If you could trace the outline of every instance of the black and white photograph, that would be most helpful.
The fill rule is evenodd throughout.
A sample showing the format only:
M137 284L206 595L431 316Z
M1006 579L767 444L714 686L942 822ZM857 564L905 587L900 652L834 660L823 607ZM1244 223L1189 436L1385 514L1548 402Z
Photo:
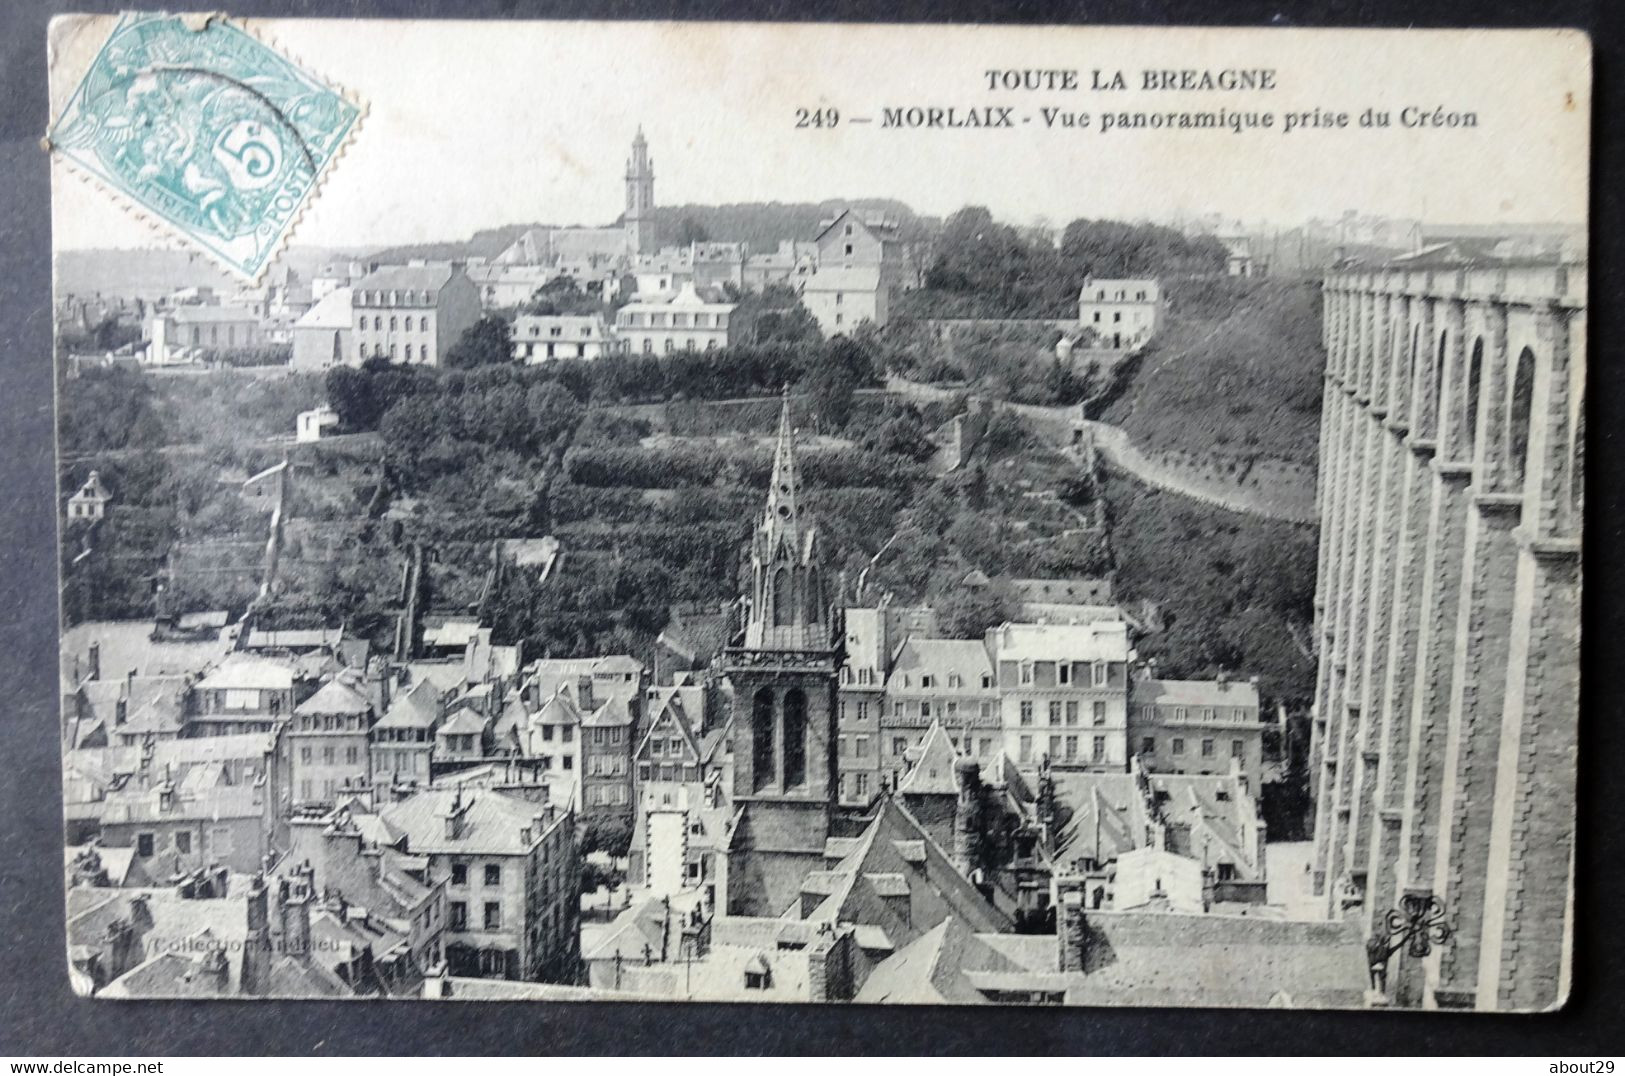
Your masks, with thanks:
M145 999L353 999L1551 1012L1566 1004L1574 975L1585 407L1592 44L1582 32L276 19L129 13L57 17L49 35L61 763L65 953L34 971L102 1007Z

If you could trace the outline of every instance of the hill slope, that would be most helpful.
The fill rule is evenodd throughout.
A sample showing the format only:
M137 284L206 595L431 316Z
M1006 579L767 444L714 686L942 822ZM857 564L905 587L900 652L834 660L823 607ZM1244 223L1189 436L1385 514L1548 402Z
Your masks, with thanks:
M1267 457L1313 466L1317 457L1321 390L1325 358L1320 339L1319 282L1296 280L1251 280L1223 277L1175 282L1170 285L1170 323L1149 347L1120 395L1099 417L1126 429L1137 445L1148 451L1216 452L1251 458Z

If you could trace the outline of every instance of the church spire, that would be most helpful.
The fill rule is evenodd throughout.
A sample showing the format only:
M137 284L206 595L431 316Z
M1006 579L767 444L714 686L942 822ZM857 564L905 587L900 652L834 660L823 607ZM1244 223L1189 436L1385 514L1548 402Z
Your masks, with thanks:
M792 401L787 387L783 397L770 484L761 523L754 536L751 552L753 587L746 646L790 650L815 649L828 644L824 636L827 615L816 531L801 506L795 430L792 419Z
M794 540L800 536L799 478L796 454L795 432L792 420L792 404L787 385L783 394L771 479L764 520L764 531L774 538L790 540L793 555L800 556Z

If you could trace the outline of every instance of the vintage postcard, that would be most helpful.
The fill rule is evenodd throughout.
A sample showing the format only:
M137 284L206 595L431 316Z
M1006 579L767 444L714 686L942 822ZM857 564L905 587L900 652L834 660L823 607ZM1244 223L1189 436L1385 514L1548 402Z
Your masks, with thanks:
M1364 31L290 20L135 12L56 19L50 49L62 622L61 677L68 977L98 999L298 997L1549 1010L1568 997L1573 927L1591 47L1576 31Z

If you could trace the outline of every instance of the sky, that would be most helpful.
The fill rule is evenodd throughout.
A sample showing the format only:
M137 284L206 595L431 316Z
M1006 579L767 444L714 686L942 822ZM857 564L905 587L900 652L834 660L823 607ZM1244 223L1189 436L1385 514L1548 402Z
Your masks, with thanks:
M250 27L312 71L365 103L367 116L299 223L292 242L350 249L465 238L478 229L523 222L606 224L620 215L628 144L641 123L650 144L659 204L893 197L928 215L981 204L1011 223L1098 218L1167 220L1206 213L1285 226L1350 210L1437 222L1581 222L1586 217L1590 92L1589 43L1576 32L1172 30L632 23L253 20ZM54 225L58 249L176 245L58 162L54 174ZM1101 130L1103 113L1220 110L1273 113L1273 129L1247 131ZM1008 130L887 129L882 109L1010 107L1017 126ZM1273 70L1275 89L1253 91L1144 91L1144 70ZM112 24L102 18L57 29L52 108L59 109ZM1077 70L1079 90L989 90L987 71ZM1474 128L1402 128L1398 112L1407 106L1475 113ZM1281 130L1285 115L1317 109L1350 116L1345 128ZM796 129L796 109L839 109L839 125ZM1046 127L1044 108L1091 115L1087 129ZM1091 90L1094 70L1123 73L1128 91ZM1367 107L1389 112L1392 126L1363 129L1357 121Z

